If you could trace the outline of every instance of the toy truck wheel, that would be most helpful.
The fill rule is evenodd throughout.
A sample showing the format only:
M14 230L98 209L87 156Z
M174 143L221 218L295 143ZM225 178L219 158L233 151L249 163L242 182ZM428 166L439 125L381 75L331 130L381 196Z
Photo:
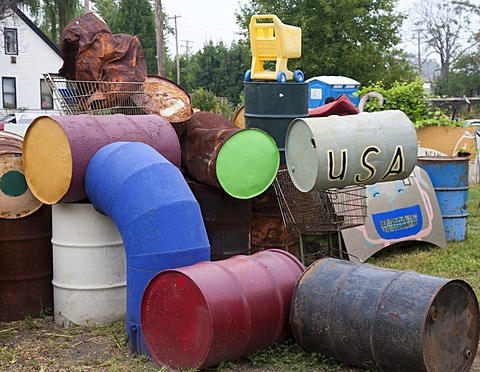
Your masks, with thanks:
M294 73L294 79L295 81L300 83L304 81L304 75L302 71L298 70L297 69Z
M277 78L277 82L280 83L285 83L287 79L285 72L281 71L279 73L278 71Z
M245 74L244 79L246 82L250 82L252 80L251 77L251 70L247 70L247 72Z

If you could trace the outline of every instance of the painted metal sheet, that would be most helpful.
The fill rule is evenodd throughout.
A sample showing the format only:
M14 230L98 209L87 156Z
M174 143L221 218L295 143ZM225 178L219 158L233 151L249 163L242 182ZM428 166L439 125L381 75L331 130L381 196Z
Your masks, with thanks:
M397 243L408 241L423 241L431 243L443 248L446 248L446 237L442 221L442 215L434 188L427 172L417 166L409 177L404 180L385 182L367 186L366 190L367 196L367 215L364 225L342 230L341 232L350 260L355 261L359 260L364 261L382 249Z

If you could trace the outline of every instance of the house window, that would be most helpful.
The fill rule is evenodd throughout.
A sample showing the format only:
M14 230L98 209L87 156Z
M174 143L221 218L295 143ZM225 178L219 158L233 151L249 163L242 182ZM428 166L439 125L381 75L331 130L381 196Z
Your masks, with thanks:
M50 90L45 80L44 79L40 79L41 101L41 108L44 109L53 109L53 98L50 92Z
M2 77L2 83L3 103L3 107L6 108L16 108L17 104L16 99L16 82L15 78L11 77Z
M18 55L18 43L17 30L15 29L9 28L5 28L4 31L4 38L5 54L8 55Z

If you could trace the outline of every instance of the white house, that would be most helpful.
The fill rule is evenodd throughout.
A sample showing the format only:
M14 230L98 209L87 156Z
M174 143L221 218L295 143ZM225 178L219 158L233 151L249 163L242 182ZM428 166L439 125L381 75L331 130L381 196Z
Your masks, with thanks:
M0 23L0 76L1 80L0 87L0 117L7 114L21 112L50 114L56 112L50 91L43 78L43 73L58 72L63 63L60 50L23 12L17 9L9 9Z

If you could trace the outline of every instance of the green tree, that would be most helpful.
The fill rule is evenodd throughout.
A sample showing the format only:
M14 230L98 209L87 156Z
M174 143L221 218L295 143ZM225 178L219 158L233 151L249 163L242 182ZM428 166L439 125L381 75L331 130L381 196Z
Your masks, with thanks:
M342 75L352 77L364 84L381 79L386 83L396 81L407 81L413 78L413 70L403 54L393 48L400 42L399 29L405 17L395 12L396 0L291 0L287 1L273 0L254 0L240 8L236 15L238 24L246 31L252 14L276 14L284 23L301 27L302 31L302 55L300 59L289 61L289 70L301 69L307 77L322 75Z
M472 27L478 20L478 16L480 13L480 7L467 0L456 1L448 0L431 0L416 3L414 9L414 20L418 30L429 47L439 56L441 67L441 82L444 87L448 85L449 73L452 65L466 52L476 46L479 42L478 38L475 38L475 34L479 31L478 27ZM442 94L445 92L438 92Z
M222 42L215 44L211 41L205 43L202 49L188 58L184 56L181 58L182 86L190 92L200 88L212 93L219 97L225 97L231 103L235 105L239 103L241 93L243 89L243 79L246 71L249 69L251 60L249 45L244 41L233 42L229 48Z
M444 113L439 110L434 110L428 106L426 99L430 97L429 93L424 90L423 85L423 80L417 79L408 83L403 83L397 82L393 83L391 87L387 88L381 81L371 85L367 86L361 88L358 93L361 97L370 92L376 92L382 94L384 102L383 106L379 106L377 100L370 101L365 104L364 111L369 112L388 110L400 110L404 112L414 124L417 127L429 125L440 125L455 126L455 122L448 118Z
M449 76L448 81L444 83L441 90L444 95L455 97L460 97L464 95L468 97L471 97L480 95L480 51L464 55L458 58L456 62L452 66ZM439 81L440 85L443 81Z
M142 46L146 60L148 73L152 74L156 74L158 69L156 57L156 42L155 25L154 12L151 4L149 0L120 0L118 3L118 10L116 16L109 16L111 24L107 22L113 34L123 33L138 37Z
M59 44L61 34L66 25L72 20L82 14L82 9L79 0L26 0L17 2L19 6L29 11L33 15L35 22L42 30L54 43Z

